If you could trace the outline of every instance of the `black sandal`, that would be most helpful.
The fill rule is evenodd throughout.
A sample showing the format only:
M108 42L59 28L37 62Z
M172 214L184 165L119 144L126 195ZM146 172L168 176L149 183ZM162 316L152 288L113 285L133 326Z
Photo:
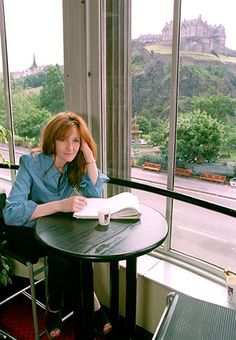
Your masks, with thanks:
M62 316L61 311L56 312L52 312L49 310L47 310L46 317L46 331L48 339L54 339L58 337L61 333L62 323ZM50 334L54 331L58 331L60 333L58 334L59 335L53 336Z
M99 310L95 311L94 315L95 321L95 333L98 335L104 335L102 336L109 334L112 328L112 327L105 313L101 307Z

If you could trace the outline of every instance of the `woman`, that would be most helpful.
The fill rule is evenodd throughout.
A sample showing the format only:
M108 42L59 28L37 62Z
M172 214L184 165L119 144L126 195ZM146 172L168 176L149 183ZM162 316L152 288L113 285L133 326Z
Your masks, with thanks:
M8 242L15 248L20 247L26 251L41 256L47 250L42 248L35 238L34 227L38 218L60 212L74 212L82 209L86 204L86 197L100 197L102 192L102 185L109 180L96 167L96 145L90 133L84 120L77 114L70 112L63 112L56 115L48 122L43 131L40 148L35 152L21 156L20 165L15 182L9 195L3 212L6 225ZM48 308L46 316L46 329L50 338L54 338L60 335L62 323L61 311L62 307L63 292L70 278L70 263L61 255L52 254L47 249L49 271L48 276L49 293L48 300ZM110 332L111 326L102 310L98 300L94 294L95 321L96 327L102 335Z

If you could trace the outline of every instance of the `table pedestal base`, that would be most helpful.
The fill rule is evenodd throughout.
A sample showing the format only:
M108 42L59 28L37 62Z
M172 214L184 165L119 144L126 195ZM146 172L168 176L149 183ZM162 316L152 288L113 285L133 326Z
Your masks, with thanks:
M136 326L136 303L137 281L137 258L131 258L126 260L126 309L125 332L126 336L125 339L131 340L135 338ZM119 320L119 262L113 260L110 264L110 283L111 287L110 291L111 297L110 309L111 313L112 331L112 340L118 340Z
M74 268L73 275L73 298L74 306L75 340L94 340L94 297L93 274L93 265L91 261L75 261L73 267ZM133 340L135 336L136 326L136 287L137 283L136 276L137 261L135 257L127 260L126 273L126 304L125 339ZM116 261L110 261L110 292L111 296L110 305L110 309L112 329L112 340L118 340L119 336L119 263Z
M74 320L75 340L94 340L94 297L93 293L94 289L93 284L93 272L92 263L88 261L78 262L78 260L74 262L73 283L73 298Z

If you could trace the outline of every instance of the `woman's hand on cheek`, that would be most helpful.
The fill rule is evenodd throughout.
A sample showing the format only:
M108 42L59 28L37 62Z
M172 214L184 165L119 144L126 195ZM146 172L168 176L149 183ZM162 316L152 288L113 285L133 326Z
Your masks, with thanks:
M91 150L88 145L87 142L86 142L82 140L81 145L81 150L84 154L85 153L90 151L91 153Z
M94 157L92 152L90 148L86 142L82 141L81 146L81 150L83 153L85 160L87 163L92 162L94 161Z
M74 212L79 211L84 208L87 204L87 202L85 198L80 196L73 196L68 198L67 198L60 201L61 206L60 211L63 212Z

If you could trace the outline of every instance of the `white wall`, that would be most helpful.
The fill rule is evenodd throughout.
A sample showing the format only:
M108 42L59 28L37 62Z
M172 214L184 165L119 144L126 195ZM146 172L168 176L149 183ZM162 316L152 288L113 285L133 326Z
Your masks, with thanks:
M164 310L166 302L166 297L169 291L169 289L159 285L155 282L151 280L146 278L142 275L138 274L137 279L137 308L136 321L137 325L138 325L152 333L153 333L157 325ZM110 303L109 298L109 264L105 263L96 263L94 266L94 282L95 290L102 304L103 304L109 307ZM119 280L120 288L120 314L125 317L125 276L126 268L122 266L120 269L120 282Z

